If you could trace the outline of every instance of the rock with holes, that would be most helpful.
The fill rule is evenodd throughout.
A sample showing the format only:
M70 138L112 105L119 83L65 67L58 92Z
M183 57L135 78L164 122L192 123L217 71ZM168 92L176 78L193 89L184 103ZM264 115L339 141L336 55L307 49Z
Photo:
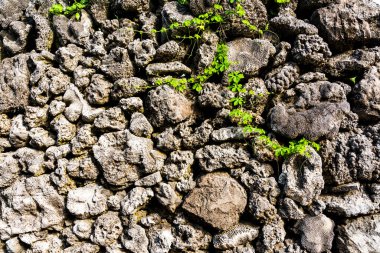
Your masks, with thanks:
M271 26L275 32L286 38L293 38L299 34L310 35L318 34L318 28L313 25L295 17L292 15L288 15L284 14L286 15L280 15L271 19L270 22Z
M217 229L226 230L238 223L241 214L244 210L247 204L247 194L244 188L234 179L225 173L209 173L199 179L197 187L193 189L187 197L182 205L183 209L205 222L209 225Z
M307 216L301 220L296 224L296 228L297 232L301 237L301 244L308 252L315 253L321 253L326 251L331 250L334 237L334 222L329 218L322 214L317 216Z
M259 228L254 226L242 224L240 224L222 233L218 234L213 237L213 244L214 248L223 250L237 248L238 246L247 244L249 242L253 241L259 234Z
M228 72L238 71L242 72L245 76L250 77L257 75L261 69L267 66L271 57L276 53L276 49L269 41L265 40L244 38L239 38L227 43L228 49L228 60L231 62L236 62L236 64L231 65Z
M126 197L122 200L121 204L122 212L124 215L128 215L133 214L149 202L152 197L154 196L154 192L149 188L146 189L141 187L136 187L127 193Z
M279 178L279 183L283 185L286 196L290 198L304 206L311 204L313 200L317 198L320 194L324 186L324 180L322 174L322 162L321 158L315 150L310 147L307 152L309 152L309 158L298 154L294 155L284 162L282 169L282 172Z
M77 188L69 191L67 195L67 208L69 212L77 217L82 219L87 218L98 215L102 213L107 210L107 198L111 195L110 191L100 186L94 184L90 184L83 187Z
M160 127L166 124L177 124L189 118L193 112L193 107L192 102L183 95L176 91L172 88L166 85L157 88L153 90L148 93L147 104L147 109L150 113L148 114L151 124L156 127Z
M93 232L91 236L91 241L98 245L105 246L109 245L113 243L119 238L122 233L123 227L120 219L117 212L108 212L103 214L97 218L94 224L94 228Z
M297 65L293 63L288 63L275 69L268 73L265 78L265 84L267 88L270 92L279 93L281 93L287 89L292 86L295 81L299 76L300 69L299 69L298 65Z
M332 55L332 54L327 43L323 41L323 39L317 35L309 35L301 34L297 36L297 37L291 52L294 60L298 63L302 64L311 65L317 66L321 64L328 58Z
M31 29L31 25L25 23L20 21L14 21L9 24L8 31L4 31L2 32L3 42L3 46L6 51L11 55L14 55L22 52L25 51L25 50L28 40L29 33Z

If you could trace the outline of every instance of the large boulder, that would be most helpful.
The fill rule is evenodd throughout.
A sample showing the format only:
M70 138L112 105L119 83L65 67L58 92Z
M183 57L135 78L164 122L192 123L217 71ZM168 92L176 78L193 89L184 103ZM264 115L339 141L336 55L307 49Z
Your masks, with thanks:
M247 204L247 194L244 188L234 179L225 173L210 173L200 178L196 188L191 191L184 202L183 209L205 222L209 225L217 229L226 230L238 223L239 219Z

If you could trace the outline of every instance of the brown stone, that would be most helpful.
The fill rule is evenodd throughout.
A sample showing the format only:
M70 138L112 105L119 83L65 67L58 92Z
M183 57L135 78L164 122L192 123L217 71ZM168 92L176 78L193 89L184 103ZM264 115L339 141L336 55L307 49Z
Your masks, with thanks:
M240 215L244 210L247 204L247 195L245 190L236 180L232 178L226 173L210 173L199 179L197 187L193 189L186 199L183 205L183 209L198 217L216 229L225 230L237 224L239 220Z

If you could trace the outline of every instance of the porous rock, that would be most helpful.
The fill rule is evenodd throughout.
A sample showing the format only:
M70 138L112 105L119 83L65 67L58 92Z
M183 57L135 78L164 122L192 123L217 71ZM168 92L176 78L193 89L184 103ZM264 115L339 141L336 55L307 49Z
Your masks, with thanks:
M225 173L210 173L200 178L195 189L192 190L185 200L182 206L183 209L199 218L211 226L217 229L224 230L228 229L238 223L240 215L244 210L247 203L247 197L245 189L240 184Z

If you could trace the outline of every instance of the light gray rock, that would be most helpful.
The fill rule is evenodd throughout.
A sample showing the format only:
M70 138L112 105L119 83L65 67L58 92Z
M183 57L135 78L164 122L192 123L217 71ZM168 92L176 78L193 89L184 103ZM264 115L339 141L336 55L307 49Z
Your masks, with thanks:
M0 156L0 188L8 187L14 183L18 177L21 170L21 168L19 165L17 160L13 157L14 153L1 153Z
M192 102L183 95L179 93L172 88L166 85L157 88L153 90L149 91L147 101L147 107L149 119L151 124L156 127L160 127L166 124L177 124L189 118L193 113L193 106Z
M66 46L68 47L60 47L56 52L56 57L57 61L59 64L60 69L65 72L73 72L76 68L77 67L83 53L83 49L82 49L77 46L73 44L70 44Z
M237 140L241 140L245 138L246 135L245 134L242 127L227 127L226 128L222 128L217 130L214 130L211 134L211 139L214 141L221 142Z
M231 62L236 62L236 64L231 65L228 72L239 71L243 73L247 77L252 77L258 74L260 70L268 65L270 59L276 52L275 48L269 41L265 40L244 38L239 38L227 43L228 49L228 60Z
M44 160L45 153L42 151L40 151L26 147L22 148L20 148L15 152L14 156L17 160L23 171L26 172L30 173L36 176L43 174L45 170L45 158Z
M76 134L76 125L69 122L66 118L66 117L61 114L53 119L50 124L51 127L55 130L57 135L57 139L56 140L58 145L61 145L71 141L74 137Z
M162 132L156 136L157 144L156 144L158 149L165 151L169 151L179 150L181 145L181 139L175 135L174 136L174 132L173 128L169 127Z
M12 121L11 120L6 114L0 114L0 136L8 136L10 132L11 126Z
M179 75L184 74L191 74L192 70L184 64L178 61L172 61L174 62L160 63L154 63L150 64L146 67L146 71L147 75L152 76L163 76L173 74Z
M24 120L28 127L30 128L41 127L45 127L47 126L48 118L48 107L46 104L44 107L32 106L27 106L25 109L25 116Z
M380 64L375 65L377 66L372 66L360 81L354 86L353 91L353 106L352 110L358 114L360 120L376 120L380 119L380 97L379 93L380 89Z
M165 166L164 167L162 172L166 180L173 181L177 181L183 179L187 179L192 176L191 175L192 168L191 168L194 162L194 156L192 152L190 151L174 151L170 153L170 156Z
M10 144L14 147L25 147L29 139L29 132L27 128L24 124L24 119L23 115L20 114L13 118L12 121L10 130L9 135L9 140Z
M199 105L205 108L216 108L214 109L228 108L230 104L230 99L234 96L233 92L228 89L227 88L214 83L205 83L202 90L197 98L197 103L198 101Z
M7 113L13 111L17 109L24 108L28 105L28 100L30 92L29 87L29 83L30 73L27 64L28 55L21 54L11 58L7 58L1 61L0 66L0 91L2 95L0 97L0 113Z
M203 148L197 150L195 156L201 168L207 172L211 172L215 170L226 168L232 169L240 167L244 165L249 161L250 157L249 153L241 147L235 147L229 144L224 145L219 145L221 146L213 145L208 145Z
M380 247L380 235L379 231L380 217L377 213L377 215L373 215L361 217L354 219L346 221L346 224L339 225L337 231L336 239L337 245L337 250L344 252L356 252L360 253L371 252L376 252Z
M34 36L35 36L35 44L36 50L40 51L47 50L45 51L50 51L54 41L53 38L54 38L54 34L52 29L48 18L43 15L36 13L34 13L30 15L30 17L33 21L34 25L34 28L36 32Z
M222 230L226 230L238 223L240 215L244 210L247 204L247 195L244 188L234 179L230 177L227 173L209 173L199 179L197 187L192 190L183 203L182 208L188 212L194 215L214 228Z
M27 8L29 1L6 0L1 2L0 9L0 24L2 28L6 28L12 21L18 20L22 17L23 13L23 11Z
M186 53L186 49L184 46L173 40L171 40L167 42L158 47L156 51L155 59L161 62L178 61L176 60L180 61L185 57Z
M63 252L66 253L80 253L84 252L89 253L95 253L99 252L100 248L98 245L96 245L89 243L83 242L85 243L79 243L69 247L65 248Z
M240 224L222 233L218 234L213 237L213 244L214 248L223 250L236 248L241 245L245 245L245 244L254 240L259 234L259 228L254 226L242 224Z
M149 202L152 197L154 196L154 192L149 188L136 187L127 193L126 197L122 200L121 205L123 215L128 215L133 214Z
M94 74L91 79L91 84L87 87L86 92L86 97L88 102L92 105L103 105L109 102L110 95L113 84L106 80L106 78L102 75L98 74Z
M116 131L125 129L127 124L127 121L122 110L118 107L113 107L109 109L108 109L103 112L96 118L94 122L94 126L99 130L103 132Z
M149 241L145 231L144 228L136 224L133 224L127 228L121 238L122 243L125 248L133 253L149 253L148 249Z
M248 200L248 209L250 213L251 213L255 220L257 220L262 223L267 223L277 219L278 218L276 208L266 197L264 197L257 193L251 193Z
M110 191L102 187L95 184L90 184L83 187L77 188L69 191L67 195L67 201L66 206L69 212L79 218L84 219L101 214L102 213L107 210L107 198L111 195Z
M32 26L26 23L19 21L12 21L9 25L9 26L7 31L2 31L3 43L3 48L11 55L19 54L20 53L24 52L27 45L29 33L32 27Z
M71 141L71 151L73 155L77 156L85 154L86 152L92 148L92 146L96 144L97 140L97 138L92 131L92 125L88 124L84 124L84 125L80 127L75 136Z
M149 85L146 81L140 78L136 77L129 77L131 78L126 78L120 79L116 81L112 88L111 96L113 100L119 100L124 98L128 98L136 95L140 93L144 92L148 89Z
M299 207L295 201L289 198L283 198L285 199L281 200L279 210L279 215L283 218L295 220L299 220L304 218L305 217L305 213L304 213L302 208Z
M75 220L74 223L73 228L72 226L73 233L81 239L90 239L91 233L92 233L92 229L94 222L95 221L91 220L87 219L88 220Z
M38 149L42 149L42 150L46 149L51 146L52 146L56 143L55 140L54 136L49 132L46 130L42 128L38 127L39 128L32 128L29 132L29 136L30 140L29 142L31 146L36 148Z
M283 247L283 243L285 239L286 233L285 226L284 222L280 219L273 221L266 224L262 227L261 231L260 240L256 245L256 250L259 251L271 251L274 249L280 249Z
M135 0L131 1L125 0L118 0L114 2L114 6L116 9L120 8L125 11L128 12L138 12L147 11L149 8L150 1L148 0Z
M162 181L161 173L160 172L156 172L154 173L149 175L142 178L135 182L135 186L148 187L154 186Z
M322 174L322 162L321 158L315 150L311 148L307 149L311 157L307 157L300 155L294 155L285 161L282 167L282 172L279 178L279 183L283 185L286 196L290 198L304 206L306 206L312 203L312 201L318 197L324 187L324 180Z
M158 202L164 206L170 211L174 213L178 206L182 203L182 199L180 195L176 192L170 184L165 183L161 182L156 188L155 186L155 197L157 198Z
M128 48L130 52L134 55L134 62L138 67L142 68L146 67L149 63L153 61L154 58L156 53L155 46L155 42L149 39L145 40L136 39L128 45Z
M149 228L147 236L148 236L149 242L149 247L148 247L150 252L164 253L168 253L170 251L171 247L174 242L175 239L172 233L172 229L169 223L163 223Z
M83 156L76 158L69 160L69 161L66 168L67 170L67 174L71 177L80 179L85 180L96 180L99 174L99 170L95 164L92 157L88 156Z
M102 59L101 65L100 67L101 71L111 78L114 82L115 81L122 78L126 78L130 77L134 75L134 68L132 63L129 57L128 50L124 48L118 47L112 49L108 55Z
M334 222L329 218L322 214L317 216L307 216L296 224L296 228L297 232L301 237L301 245L307 250L312 253L318 253L325 252L331 250L333 242L334 236Z
M73 75L74 79L74 83L79 90L82 91L88 87L93 79L92 80L92 76L97 72L93 69L84 67L81 65L80 65L74 70ZM102 76L98 74L100 77Z
M3 241L14 235L22 234L28 232L39 231L62 223L64 219L64 200L50 183L49 175L43 175L38 177L20 178L7 188L3 189L1 193L1 198L4 199L1 209L0 226L0 237Z
M136 112L132 114L130 122L129 129L131 132L137 136L142 137L150 137L154 130L152 126L147 119L142 113Z
M94 229L92 234L90 238L93 243L103 246L107 246L115 242L120 236L122 234L123 228L122 224L117 212L107 212L107 213L100 215L96 220L94 224Z
M138 97L131 97L129 98L121 99L119 102L120 107L127 113L130 115L136 112L144 113L144 108L142 99Z

